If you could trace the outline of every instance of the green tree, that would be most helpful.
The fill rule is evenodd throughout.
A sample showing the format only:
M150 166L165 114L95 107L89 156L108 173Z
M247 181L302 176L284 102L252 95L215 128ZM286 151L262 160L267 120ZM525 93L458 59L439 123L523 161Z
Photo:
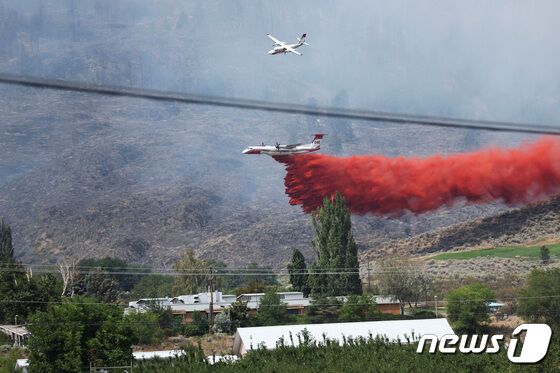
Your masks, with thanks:
M406 303L415 307L420 299L427 296L431 290L432 284L431 278L415 264L409 260L402 258L394 257L380 262L380 270L378 275L380 292L383 295L393 297L399 301L401 305L401 314L404 314L404 307Z
M488 312L487 302L495 298L494 292L485 285L478 283L474 283L456 289L449 292L446 297L448 318L453 324L456 331L471 333L479 332L482 328L482 323L488 322Z
M526 286L520 291L520 295L518 303L518 313L527 320L536 323L546 323L556 332L560 331L560 269L557 268L548 270L540 270L536 269L531 272L528 277Z
M79 296L69 299L65 299L63 303L51 306L47 311L38 312L32 316L28 327L31 333L28 346L30 353L30 367L32 371L41 372L72 372L83 371L89 368L90 363L94 365L126 365L130 363L132 356L133 331L123 320L122 310L118 306L100 304L94 299Z
M289 279L294 291L302 291L306 297L309 293L309 288L307 283L308 279L306 261L305 263L305 258L299 250L295 249L293 252L292 259L291 263L288 265Z
M263 289L269 286L278 285L278 279L270 267L260 267L256 262L251 262L245 266L245 268L240 270L238 274L231 276L226 276L228 279L229 286L236 289L249 288L259 288ZM241 292L247 292L246 290Z
M18 323L23 323L28 320L28 316L39 310L45 310L50 302L56 302L60 300L60 294L61 284L55 276L51 274L47 274L37 277L32 277L29 271L27 273L19 263L12 263L10 265L11 271L0 271L0 323L14 323L17 314Z
M259 303L259 308L255 320L258 325L277 325L285 323L289 318L287 311L287 307L285 303L281 301L280 296L276 292L272 291L268 291L261 299Z
M79 261L76 269L81 272L87 272L96 271L106 273L106 276L115 280L120 291L125 292L131 291L137 282L138 283L141 279L141 275L130 273L127 272L149 271L149 268L143 267L129 267L128 263L121 259L107 256L102 258L86 258Z
M351 295L345 300L344 304L340 310L339 320L344 322L361 321L365 321L370 320L374 315L378 314L376 310L376 305L372 297L368 295Z
M163 334L163 332L159 325L159 314L155 312L140 312L128 314L124 318L124 322L132 332L132 340L133 344L153 344L159 342Z
M240 327L244 327L248 325L249 317L249 311L247 306L247 302L242 301L238 300L233 303L228 307L227 312L231 321L232 331Z
M87 296L96 298L100 302L110 303L115 302L119 297L120 293L118 282L113 277L109 276L99 268L81 276L78 282L74 286L75 294Z
M131 293L131 298L134 299L149 298L168 297L173 294L172 288L174 283L172 276L150 274L142 277L142 279L137 283L135 285Z
M542 264L548 264L550 261L550 249L548 248L549 247L544 245L540 247L540 256Z
M208 261L196 258L193 250L186 250L179 260L174 265L174 270L180 273L180 275L176 276L173 288L175 294L195 294L206 290L210 279L210 266Z
M322 206L314 215L312 221L315 237L313 241L313 246L317 255L317 260L311 270L314 274L309 282L312 293L330 296L356 294L362 294L362 286L359 274L359 267L357 253L357 247L352 234L352 227L350 213L341 194L337 193L333 200L325 198Z
M306 311L306 316L310 323L321 323L338 322L341 306L342 308L342 302L335 297L327 297L319 295L313 297L309 306Z
M227 312L222 312L218 314L217 314L214 319L213 332L220 333L231 333L232 331L232 324L229 313Z
M14 263L14 251L12 241L12 236L11 229L9 225L5 224L3 219L0 219L0 265L7 263Z
M209 332L209 323L208 318L206 314L198 311L194 311L192 317L192 322L184 326L183 331L184 336L201 336Z

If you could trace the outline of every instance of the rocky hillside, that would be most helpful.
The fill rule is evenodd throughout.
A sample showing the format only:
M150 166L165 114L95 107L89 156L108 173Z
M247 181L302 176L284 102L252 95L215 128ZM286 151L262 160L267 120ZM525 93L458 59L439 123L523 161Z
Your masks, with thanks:
M551 240L560 239L560 196L524 207L516 208L497 215L472 220L404 239L399 239L383 245L378 249L363 253L362 258L366 261L389 253L401 255L423 256L431 253L462 250L472 248L493 247L514 244L528 243L538 240Z

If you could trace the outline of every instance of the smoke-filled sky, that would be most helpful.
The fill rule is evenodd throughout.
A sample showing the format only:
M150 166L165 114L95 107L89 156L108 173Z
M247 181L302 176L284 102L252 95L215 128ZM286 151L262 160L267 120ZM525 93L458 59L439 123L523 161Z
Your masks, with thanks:
M422 114L556 124L560 113L560 24L557 20L560 3L551 1L476 0L372 1L294 0L278 2L229 0L213 1L151 0L87 0L25 0L17 1L1 1L2 26L0 69L7 71L117 84L282 101L300 102ZM270 56L265 53L272 45L264 35L269 32L288 43L306 31L311 47L302 48L303 56L289 55Z
M296 0L275 1L251 0L0 0L0 72L192 93L426 115L560 125L560 5L557 1L465 0L372 1ZM274 244L259 235L260 223L270 217L276 231L283 226L287 233L304 226L308 218L284 195L284 167L267 157L241 155L246 146L277 141L286 143L310 141L314 132L327 133L320 152L329 157L367 155L390 161L395 157L445 156L492 147L510 147L536 140L536 136L379 123L200 106L15 87L0 86L0 213L14 228L16 244L31 253L44 232L58 240L56 244L78 250L82 242L93 235L108 240L90 247L119 247L120 238L143 236L152 243L154 237L141 226L139 216L153 215L157 232L170 221L196 217L214 231L194 236L188 219L183 237L175 227L165 235L170 248L188 241L199 246L198 237L220 242L217 238L240 232L242 224L255 224L232 247L241 247L250 241L255 247L294 248L290 234L283 234ZM392 226L394 234L404 234L399 222L408 223L409 234L421 233L444 225L504 211L498 200L495 204L456 207L417 216L410 214L388 223L377 217L357 218L366 225L369 218L381 236L383 227ZM311 45L300 48L304 55L266 55L272 44L265 34L269 33L289 43L305 32ZM103 236L87 225L67 223L91 219L111 225L117 220L120 227ZM184 208L185 214L167 215L169 208L151 209L173 199L173 207Z

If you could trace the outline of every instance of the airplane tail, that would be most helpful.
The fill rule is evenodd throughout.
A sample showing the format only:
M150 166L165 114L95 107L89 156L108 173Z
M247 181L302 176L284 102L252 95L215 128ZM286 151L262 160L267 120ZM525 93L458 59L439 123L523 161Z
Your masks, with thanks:
M324 136L324 134L316 134L315 133L314 138L312 142L315 145L321 146L320 145L321 140Z
M301 46L302 45L308 45L309 47L309 44L305 42L307 34L305 33L300 37L302 38L297 38L297 39Z

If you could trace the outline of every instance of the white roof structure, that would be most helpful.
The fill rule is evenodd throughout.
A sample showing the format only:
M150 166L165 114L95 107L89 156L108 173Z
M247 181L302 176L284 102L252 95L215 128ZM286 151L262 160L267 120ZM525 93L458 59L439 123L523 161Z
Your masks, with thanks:
M400 304L400 301L393 296L372 295L371 297L374 302L378 305L395 304ZM347 302L348 296L336 296L335 298L339 301L343 302Z
M171 308L171 311L180 312L208 311L210 303L212 299L214 309L217 310L230 306L236 299L235 295L226 295L219 291L215 291L213 294L208 292L190 295L183 295L175 297L161 298L145 298L129 302L129 307L125 312L135 311L136 310L143 311L148 309L152 304L156 304L161 307L167 308Z
M14 371L19 372L27 373L28 372L29 364L29 360L27 359L17 359L16 362L14 369Z
M238 328L234 337L233 354L241 356L250 350L263 346L269 349L275 349L277 341L283 338L286 344L291 345L292 339L296 347L299 343L297 336L305 329L314 340L322 342L324 334L328 340L336 340L341 344L344 337L356 338L361 337L368 338L370 334L375 338L376 336L385 337L392 341L399 339L403 342L407 342L407 337L412 340L417 340L423 335L431 334L440 338L444 335L455 334L451 327L445 318L435 318L431 319L400 320L382 321L337 323L291 325L259 327Z
M304 297L303 292L278 292L277 294L282 302L286 304L288 308L293 307L308 307L310 304L310 298ZM265 294L266 293L249 293L245 294L242 294L237 297L238 300L245 301L247 302L247 307L250 309L258 309L261 301Z
M207 362L211 365L222 362L227 363L232 363L238 360L238 356L234 355L209 355L211 356L207 356Z
M133 352L133 358L136 360L147 360L155 358L174 358L185 354L185 350L162 350L158 351L139 351Z

